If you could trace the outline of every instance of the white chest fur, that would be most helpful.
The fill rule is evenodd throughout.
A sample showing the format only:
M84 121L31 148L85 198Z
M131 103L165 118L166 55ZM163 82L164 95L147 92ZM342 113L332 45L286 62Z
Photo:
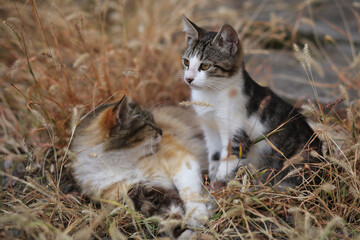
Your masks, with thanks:
M246 104L249 100L243 92L241 85L242 80L240 76L236 76L230 79L225 79L223 80L231 82L224 88L219 91L215 91L211 89L192 89L192 101L197 102L203 102L212 106L204 106L194 105L195 110L199 116L212 117L216 122L220 131L224 131L231 135L235 133L235 131L241 128L242 129L249 134L250 138L263 134L266 129L260 122L256 115L247 116Z
M201 116L203 121L209 122L209 118L213 120L215 128L219 135L221 143L221 159L227 156L228 143L239 130L243 130L249 135L250 139L254 139L264 134L268 128L260 122L257 114L248 115L246 107L247 103L250 99L244 94L242 87L242 82L243 80L241 75L238 75L228 79L223 79L223 81L228 81L228 84L219 91L213 91L215 90L205 88L192 90L192 101L203 102L211 105L211 107L194 105L194 108L198 115ZM207 149L211 152L213 150Z

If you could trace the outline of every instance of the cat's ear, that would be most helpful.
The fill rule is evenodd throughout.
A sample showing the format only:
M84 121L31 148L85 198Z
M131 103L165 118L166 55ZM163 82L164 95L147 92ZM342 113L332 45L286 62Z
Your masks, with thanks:
M114 113L115 111L115 116L116 120L122 127L126 125L126 123L128 116L128 109L129 111L128 105L128 101L126 96L124 95L122 99L117 103L113 109Z
M239 40L238 35L236 31L233 27L228 24L226 24L221 27L219 31L213 40L212 43L219 46L221 50L232 55L234 55L238 50Z
M197 40L203 36L206 32L205 30L199 27L188 19L185 15L183 15L184 29L183 29L186 34L186 41L188 46L191 45L192 42Z

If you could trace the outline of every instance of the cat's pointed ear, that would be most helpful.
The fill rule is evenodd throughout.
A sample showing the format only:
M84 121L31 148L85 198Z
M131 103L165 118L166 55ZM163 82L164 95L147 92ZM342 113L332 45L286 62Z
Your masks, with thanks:
M122 99L117 103L113 109L114 113L115 111L115 115L116 121L121 125L119 126L123 126L127 123L126 122L128 115L128 101L126 96L124 95Z
M233 55L238 51L239 41L238 35L236 31L233 27L228 24L226 24L221 27L219 31L213 40L212 43L218 45L222 51L224 51L230 54L231 55Z
M188 46L191 45L192 42L197 40L203 36L206 32L205 30L199 27L191 21L184 15L183 14L184 29L183 29L186 34L186 41Z

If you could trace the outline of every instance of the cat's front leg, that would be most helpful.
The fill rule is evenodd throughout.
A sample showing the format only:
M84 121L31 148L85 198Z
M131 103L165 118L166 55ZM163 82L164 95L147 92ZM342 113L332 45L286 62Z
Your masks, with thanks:
M214 120L213 122L206 121L208 122L202 124L202 128L205 136L205 138L208 154L209 168L209 175L210 179L214 179L216 175L219 164L219 161L221 157L221 153L222 145L220 136L216 125Z
M173 181L175 186L179 192L180 196L184 203L186 211L186 216L188 217L187 224L189 226L197 228L202 228L207 221L209 216L209 212L206 205L208 201L207 197L202 196L202 180L199 163L192 158L187 158L184 162L179 172L173 177Z
M229 144L231 144L232 135L231 130L228 129L225 124L218 124L221 125L219 133L220 138L221 142L221 145L220 160L227 158L231 155L231 152L229 152Z

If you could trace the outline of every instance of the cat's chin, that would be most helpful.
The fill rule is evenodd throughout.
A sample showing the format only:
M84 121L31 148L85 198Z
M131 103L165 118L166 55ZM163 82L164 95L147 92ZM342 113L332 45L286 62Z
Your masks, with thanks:
M150 146L147 146L146 148L146 152L145 150L144 155L143 157L148 156L154 154L158 151L159 147L159 145L158 144L154 144Z
M188 84L192 90L201 90L202 88L202 87L194 85Z
M156 153L159 147L159 143L161 142L161 136L159 136L157 137L147 141L146 142L142 147L144 150L144 156L147 156Z

